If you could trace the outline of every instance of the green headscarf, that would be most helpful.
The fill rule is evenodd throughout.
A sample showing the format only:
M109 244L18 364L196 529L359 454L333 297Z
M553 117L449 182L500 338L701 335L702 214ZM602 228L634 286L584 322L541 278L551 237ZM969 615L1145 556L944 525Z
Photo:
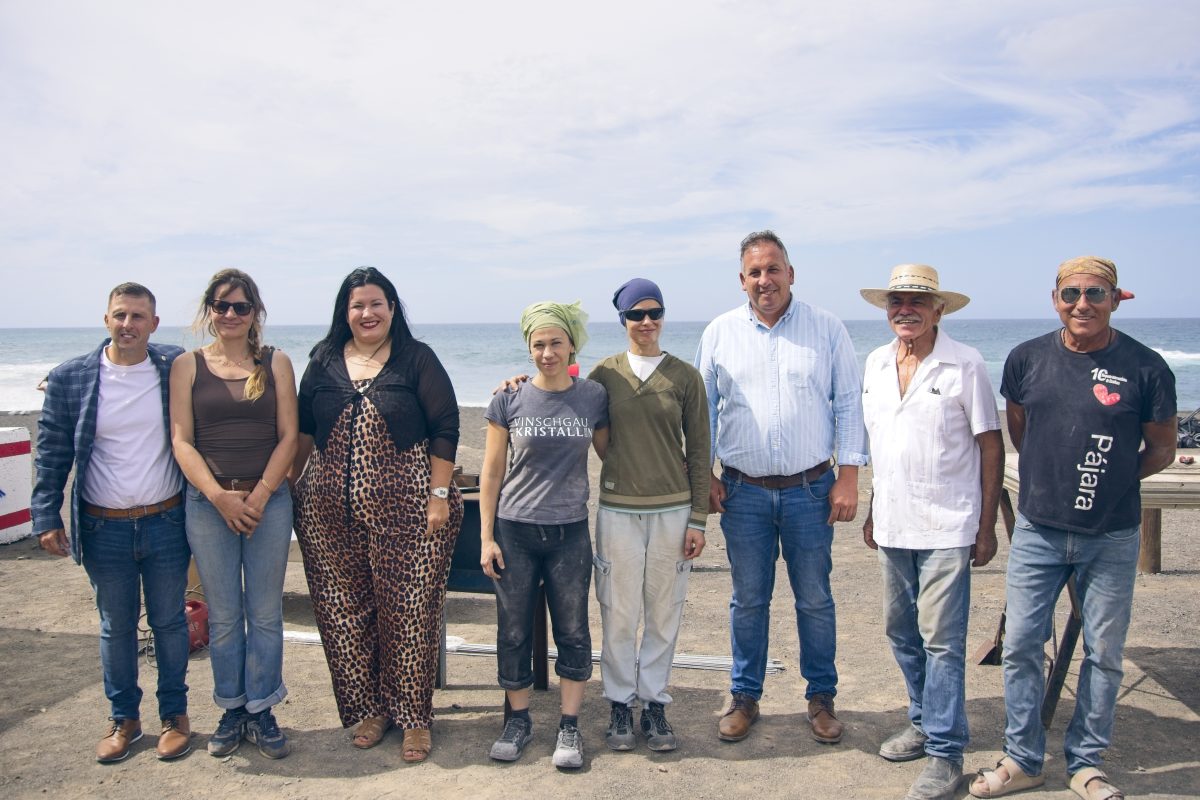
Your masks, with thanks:
M569 304L545 301L529 305L522 313L520 326L528 347L533 332L546 327L558 327L565 331L571 339L575 352L571 354L568 364L576 363L576 356L588 339L585 326L588 318L586 313L582 310L580 301Z

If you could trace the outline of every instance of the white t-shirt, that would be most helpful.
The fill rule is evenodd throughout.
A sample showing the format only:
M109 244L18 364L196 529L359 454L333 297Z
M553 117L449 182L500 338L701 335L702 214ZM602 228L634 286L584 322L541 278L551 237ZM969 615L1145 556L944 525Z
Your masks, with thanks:
M95 440L82 497L88 503L110 509L123 509L162 502L182 491L182 478L174 464L172 450L163 421L162 393L158 368L149 357L133 367L114 364L102 350Z
M951 339L944 330L939 330L932 353L921 362L903 399L899 393L896 365L897 339L871 353L866 363L863 385L863 405L873 467L873 492L872 513L875 541L881 546L908 549L943 549L973 545L978 530L982 501L980 454L975 435L1001 428L995 398L982 357L976 350Z
M631 370L641 381L646 381L664 359L667 353L661 353L657 356L645 357L627 351L627 355Z

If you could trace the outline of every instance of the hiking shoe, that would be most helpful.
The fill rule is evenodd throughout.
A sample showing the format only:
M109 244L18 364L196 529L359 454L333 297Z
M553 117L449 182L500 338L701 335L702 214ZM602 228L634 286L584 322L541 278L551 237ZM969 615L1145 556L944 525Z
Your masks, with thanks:
M628 751L633 750L636 744L636 735L633 730L633 717L631 709L625 703L612 702L609 727L606 732L605 740L608 747L615 751Z
M962 765L939 757L931 757L918 777L908 790L905 800L953 800L962 777Z
M918 759L925 756L925 747L928 737L918 728L910 723L905 729L891 736L882 743L879 750L879 755L884 759L895 762L903 762Z
M665 707L662 703L650 702L647 707L643 708L640 721L640 728L647 741L648 748L653 751L662 752L675 750L677 746L677 740L672 728L665 716Z
M288 755L291 749L288 740L279 728L270 708L254 714L249 714L245 722L245 738L252 743L256 744L261 754L269 759L281 759Z
M749 735L751 725L759 718L759 705L756 699L742 693L732 693L729 707L720 719L718 727L718 736L720 740L730 742L741 741Z
M519 760L524 748L532 738L532 724L527 718L516 716L510 716L506 721L501 737L495 741L490 750L489 755L491 759L500 761L511 762Z
M245 725L249 715L242 706L236 709L229 709L225 710L216 730L210 737L207 744L208 753L215 757L223 757L234 753L239 747L245 732Z
M571 725L559 727L556 745L552 760L555 767L562 769L576 769L583 766L583 739L578 727Z

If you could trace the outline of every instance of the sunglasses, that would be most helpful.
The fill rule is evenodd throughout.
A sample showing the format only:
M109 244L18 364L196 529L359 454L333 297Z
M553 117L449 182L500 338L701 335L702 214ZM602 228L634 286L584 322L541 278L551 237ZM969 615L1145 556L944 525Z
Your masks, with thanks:
M632 309L624 312L624 319L635 322L642 322L647 316L654 321L662 320L666 308L660 307L651 309Z
M210 308L219 316L224 316L232 308L237 316L242 317L250 315L254 309L253 303L247 302L231 302L220 300L212 302Z
M1089 304L1096 304L1103 303L1109 295L1109 290L1103 287L1095 286L1085 288L1084 290L1077 287L1064 287L1059 292L1059 296L1062 301L1067 304L1073 304L1079 301L1081 296L1085 296Z

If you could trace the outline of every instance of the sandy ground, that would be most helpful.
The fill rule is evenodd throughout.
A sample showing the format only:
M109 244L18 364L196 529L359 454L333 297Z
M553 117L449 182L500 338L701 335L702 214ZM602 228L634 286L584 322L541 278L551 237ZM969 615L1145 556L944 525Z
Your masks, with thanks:
M229 758L213 759L203 748L220 715L211 702L212 680L205 653L194 654L189 677L195 752L174 763L154 759L155 723L127 761L107 767L93 762L93 745L104 732L106 712L97 653L98 625L85 572L72 562L43 554L32 539L0 547L0 795L6 797L409 797L785 798L901 798L922 763L890 764L876 755L880 741L906 722L904 686L882 633L876 556L862 545L858 524L838 524L834 548L833 588L838 608L839 715L847 727L841 745L819 745L808 736L793 611L782 563L776 581L771 653L786 669L767 679L761 719L747 740L733 745L716 740L715 723L727 699L728 676L724 672L676 669L670 715L682 745L671 754L610 753L602 743L609 710L600 693L598 668L589 688L580 721L587 749L583 770L559 774L550 763L558 707L555 687L534 697L535 738L520 763L502 766L489 762L486 751L500 730L502 695L496 685L493 658L450 655L448 688L435 693L434 751L428 763L410 767L400 760L400 735L393 731L379 748L358 752L338 723L322 649L290 643L285 650L285 678L291 694L275 711L295 750L286 760L269 761L247 744ZM1139 577L1109 772L1130 797L1200 797L1200 611L1200 554L1194 544L1197 514L1170 510L1164 514L1163 574ZM717 516L710 518L708 547L691 579L679 653L727 656L730 579ZM965 761L969 770L998 759L1004 721L1001 668L969 665L967 690L972 742ZM1002 608L1007 546L1003 537L997 560L975 573L969 646L973 649L993 636ZM490 596L454 594L447 603L448 632L471 643L494 644L494 602ZM1060 742L1072 710L1075 664L1048 739L1047 787L1022 796L1068 799ZM284 597L287 628L315 631L302 566L291 564ZM484 423L479 409L464 409L460 462L468 472L479 469ZM155 717L153 667L143 667L144 717ZM0 416L0 426L36 424L36 416ZM592 603L594 647L599 648L599 609Z

